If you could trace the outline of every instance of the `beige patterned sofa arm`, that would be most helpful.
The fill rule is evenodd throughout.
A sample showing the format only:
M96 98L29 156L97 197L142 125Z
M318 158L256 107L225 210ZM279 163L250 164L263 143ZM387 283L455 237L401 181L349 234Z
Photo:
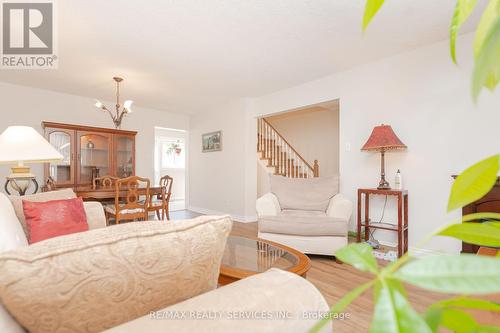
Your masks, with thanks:
M318 290L307 280L295 274L276 269L272 269L264 273L255 275L166 308L113 328L105 332L123 333L142 332L236 332L240 333L249 332L308 332L313 325L319 320L318 316L325 315L329 309L325 300ZM320 332L332 332L331 322Z
M102 228L106 227L106 219L103 207L101 203L97 202L87 201L89 202L84 202L84 208L86 213L88 225L89 225L89 230L95 229Z

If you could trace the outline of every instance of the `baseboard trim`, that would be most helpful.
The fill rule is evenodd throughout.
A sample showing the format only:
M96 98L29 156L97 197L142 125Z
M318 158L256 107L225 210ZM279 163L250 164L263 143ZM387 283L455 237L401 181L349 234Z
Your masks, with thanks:
M257 220L257 216L245 216L233 214L229 214L222 212L199 207L189 205L188 210L202 214L207 215L230 215L232 220L243 223L247 223L256 222Z
M409 250L410 254L415 257L420 257L432 255L442 255L446 253L441 251L435 250L422 248L410 247Z
M419 257L431 255L440 255L445 253L440 251L429 249L423 248L409 247L409 251L413 257ZM396 248L397 250L397 243L382 241L379 240L379 243L384 246Z

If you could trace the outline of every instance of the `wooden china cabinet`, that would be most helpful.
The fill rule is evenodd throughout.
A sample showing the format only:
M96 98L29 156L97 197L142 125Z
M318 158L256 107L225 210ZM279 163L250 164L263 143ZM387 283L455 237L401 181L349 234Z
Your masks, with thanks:
M58 187L74 187L92 184L92 175L104 176L109 175L124 178L135 174L135 137L138 132L112 129L48 122L42 122L46 139L64 156L63 160L55 163L46 163L45 168L45 180L51 175Z

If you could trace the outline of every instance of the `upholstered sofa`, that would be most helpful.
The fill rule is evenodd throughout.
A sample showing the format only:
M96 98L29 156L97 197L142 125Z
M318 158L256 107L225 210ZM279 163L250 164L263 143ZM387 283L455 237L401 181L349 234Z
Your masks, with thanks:
M328 309L325 300L316 288L306 280L294 274L275 269L247 278L217 289L217 281L221 259L226 240L231 228L231 221L227 216L207 217L175 222L153 221L130 223L107 227L102 206L95 202L85 202L84 206L90 231L57 237L29 245L23 227L22 198L9 198L0 192L0 333L39 332L97 332L105 330L112 332L279 332L306 332ZM71 189L23 197L30 201L43 201L75 197ZM327 325L323 331L331 333L332 325Z
M348 225L353 209L352 202L339 193L339 180L337 176L318 178L290 178L270 175L270 192L261 197L257 200L256 207L258 215L258 237L286 245L305 253L333 256L338 249L346 245L348 240Z

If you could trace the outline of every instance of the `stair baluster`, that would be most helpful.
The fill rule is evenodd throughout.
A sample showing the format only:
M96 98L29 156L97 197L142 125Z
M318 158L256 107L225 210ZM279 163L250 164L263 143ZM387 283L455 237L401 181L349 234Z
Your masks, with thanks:
M261 119L259 119L258 127L259 135L259 151L263 151L263 120Z
M266 124L266 145L265 152L266 150L265 157L268 158L269 158L269 149L270 139L269 141L270 133L270 129Z
M273 165L276 165L277 163L276 159L277 153L277 146L276 142L277 138L276 133L273 132Z
M280 150L279 163L279 174L282 175L284 171L283 168L283 155L284 153L282 149ZM281 148L283 145L283 143L281 138L279 140Z
M274 168L273 173L282 175L291 178L300 178L319 177L319 167L318 162L316 159L312 166L289 144L285 138L278 133L271 124L269 124L265 118L259 118L257 125L257 134L258 136L257 149L260 154L261 158L266 160L266 165Z
M262 151L261 150L261 128L262 120L260 119L258 119L257 126L258 137L257 146L258 152Z

